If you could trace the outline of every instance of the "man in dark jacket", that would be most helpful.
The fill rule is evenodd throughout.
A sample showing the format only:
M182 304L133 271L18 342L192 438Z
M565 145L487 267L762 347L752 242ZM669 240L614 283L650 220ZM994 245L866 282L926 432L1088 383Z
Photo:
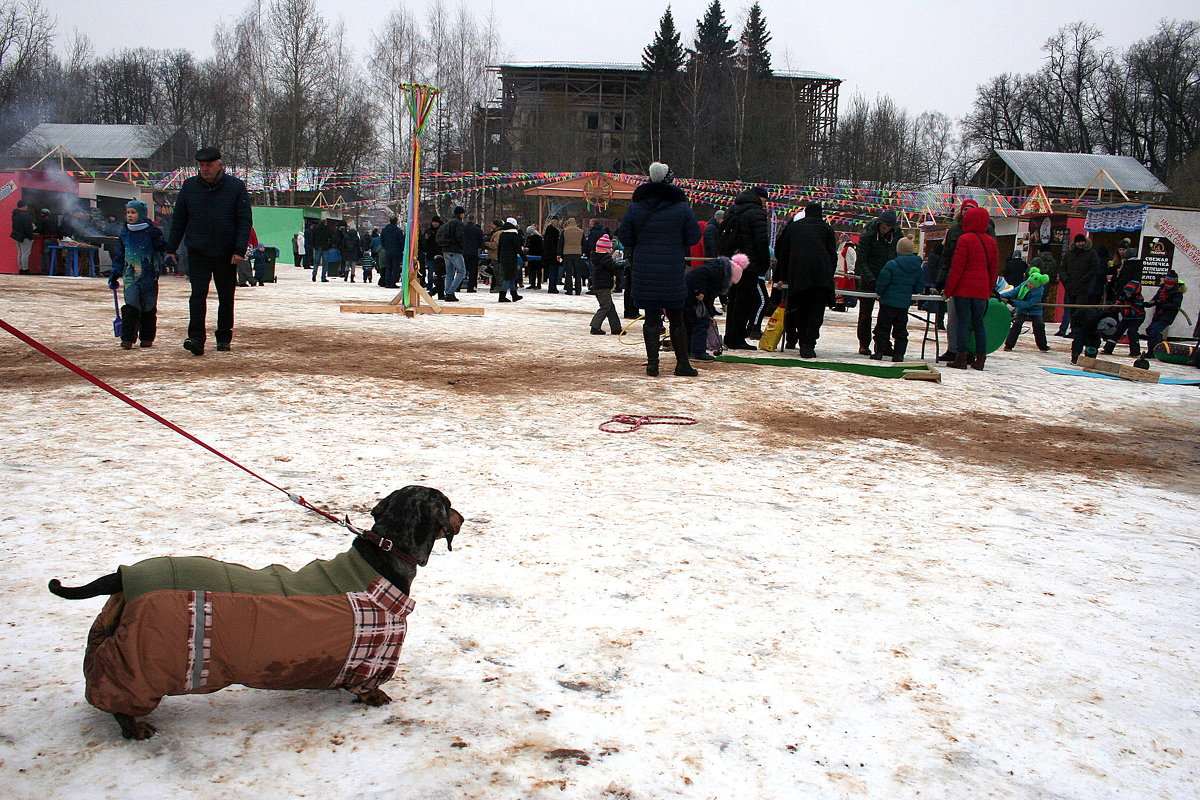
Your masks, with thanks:
M707 224L703 232L703 239L705 258L711 259L717 256L717 244L719 237L720 227L725 215L725 211L721 210L717 210Z
M405 249L405 233L398 225L398 217L392 216L387 224L380 233L381 244L383 249L383 268L381 272L382 281L381 285L386 288L396 289L401 276L401 267Z
M559 293L558 286L560 279L560 265L561 237L559 228L560 218L556 215L552 215L543 233L543 246L542 263L547 282L547 293Z
M732 216L731 226L736 224L735 251L748 255L749 263L740 280L731 287L731 307L728 313L724 341L727 349L753 350L757 348L746 342L747 334L760 332L761 319L768 300L764 279L770 267L770 222L763 203L770 196L764 187L757 186L738 195L731 210L727 214Z
M837 239L832 227L824 221L821 205L810 202L805 208L804 217L791 222L781 232L776 243L777 272L776 282L785 281L788 286L786 306L784 349L798 345L800 358L815 358L815 343L819 337L825 309L834 298Z
M431 219L430 225L422 232L419 241L419 260L423 267L422 278L422 283L432 296L442 297L444 276L444 260L441 247L437 241L438 230L443 222L440 216L434 215Z
M328 281L327 272L328 274L326 255L327 251L336 248L336 242L334 241L333 220L324 220L317 223L313 232L314 252L314 266L312 276L312 281L316 281L319 273L322 282Z
M1064 253L1059 271L1065 288L1065 303L1071 305L1090 305L1092 284L1101 268L1098 257L1086 235L1081 233L1074 237L1071 248ZM1065 308L1057 336L1066 336L1072 312L1083 310L1077 309Z
M876 280L880 271L886 263L896 257L896 246L902 235L897 226L897 217L894 211L883 211L877 219L868 224L858 243L855 271L858 276L858 291L874 293ZM860 355L871 355L872 333L873 329L872 316L875 305L875 298L859 298L859 317L857 331Z
M462 226L463 256L466 270L466 292L474 294L477 290L479 261L479 255L484 245L484 235L474 215L468 215Z
M618 228L617 235L624 247L632 274L631 289L636 306L645 310L644 337L647 356L646 375L656 376L658 372L660 339L664 313L669 321L670 338L676 357L675 375L696 376L696 371L689 363L683 308L688 295L685 279L687 249L700 241L701 231L682 190L673 185L673 178L666 164L655 162L649 168L649 180L634 191L629 208Z
M210 284L215 284L218 298L218 312L215 336L218 352L231 349L237 265L244 260L252 227L251 203L245 184L240 180L225 173L221 154L216 148L206 147L196 152L199 174L184 180L175 205L166 257L174 264L180 244L186 244L189 262L189 279L191 286L188 336L182 346L196 356L204 354L206 334L205 318Z
M28 204L23 200L18 200L17 204L12 213L12 224L10 236L17 244L19 274L25 275L30 273L28 264L35 233L35 224L32 212L28 209Z
M361 241L357 229L347 227L342 229L342 240L340 246L342 254L344 271L343 276L343 281L355 282L355 267L361 259L362 253Z
M314 243L315 223L307 218L304 222L303 234L304 254L302 260L302 266L306 268L313 268L314 262Z
M455 292L467 275L463 250L465 245L463 229L465 209L460 206L454 208L452 216L438 232L437 239L442 251L445 266L444 297L446 302L458 302Z

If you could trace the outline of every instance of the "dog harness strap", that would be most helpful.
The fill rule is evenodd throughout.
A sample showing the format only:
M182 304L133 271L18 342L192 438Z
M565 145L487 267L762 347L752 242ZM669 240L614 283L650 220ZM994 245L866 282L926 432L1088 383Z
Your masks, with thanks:
M359 530L349 523L349 519L341 520L330 513L313 505L300 496L290 492L239 463L123 393L116 389L11 325L0 319L0 329L4 330L42 354L65 367L91 383L172 430L261 481L287 495L290 500L358 534Z

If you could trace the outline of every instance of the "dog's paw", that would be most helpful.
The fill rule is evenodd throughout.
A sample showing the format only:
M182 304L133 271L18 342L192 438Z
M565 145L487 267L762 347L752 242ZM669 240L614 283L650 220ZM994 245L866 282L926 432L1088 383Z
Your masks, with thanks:
M379 689L375 689L364 692L357 693L354 702L363 704L374 707L377 707L389 704L392 700L386 693Z
M141 741L151 738L157 731L155 727L149 723L141 719L131 717L126 714L113 714L121 728L122 735L125 739Z

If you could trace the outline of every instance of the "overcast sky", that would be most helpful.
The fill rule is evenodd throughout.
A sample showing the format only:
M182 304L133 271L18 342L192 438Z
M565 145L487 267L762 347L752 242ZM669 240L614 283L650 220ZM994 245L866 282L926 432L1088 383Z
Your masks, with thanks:
M912 113L937 109L958 118L970 110L977 85L1002 72L1029 72L1041 65L1041 44L1063 24L1082 19L1094 23L1106 34L1105 45L1119 49L1152 33L1162 18L1200 18L1197 0L1162 0L1134 3L1123 0L1010 0L988 3L941 0L874 2L859 0L760 0L773 38L771 49L775 69L821 72L844 80L841 96L890 94ZM511 0L496 3L498 25L509 60L639 63L642 48L651 41L668 0L600 0L596 2L564 2L560 0ZM204 57L212 54L211 31L218 20L235 18L247 5L247 0L124 0L110 3L93 0L41 0L58 21L61 40L74 29L86 32L100 54L126 47L187 48ZM397 3L393 0L317 0L326 19L344 19L350 40L361 54L369 46L372 31ZM686 46L710 0L673 0L670 5ZM735 39L750 0L722 2ZM409 0L403 4L424 17L430 2ZM467 5L483 18L494 4L480 0Z

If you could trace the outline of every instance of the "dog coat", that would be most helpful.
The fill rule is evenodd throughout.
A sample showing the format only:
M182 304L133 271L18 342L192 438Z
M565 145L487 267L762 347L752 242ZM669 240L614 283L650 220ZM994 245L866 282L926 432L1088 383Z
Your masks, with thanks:
M416 604L379 574L353 549L330 560L316 560L296 571L276 565L257 570L201 557L155 558L120 568L123 592L112 595L91 627L84 662L87 701L103 711L139 717L150 713L166 695L209 693L234 684L265 689L315 689L344 688L357 694L374 689L392 677L406 633L406 618Z

